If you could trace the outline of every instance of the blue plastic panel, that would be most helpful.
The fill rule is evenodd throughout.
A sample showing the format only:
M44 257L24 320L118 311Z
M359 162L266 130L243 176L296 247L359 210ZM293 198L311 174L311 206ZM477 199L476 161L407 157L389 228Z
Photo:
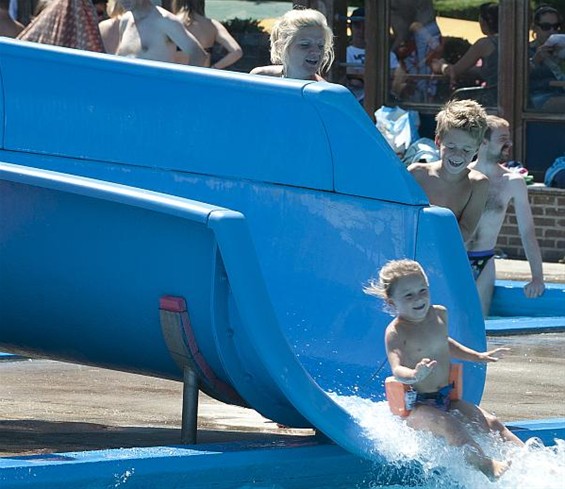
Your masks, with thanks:
M480 308L478 293L471 274L467 258L455 216L449 211L439 207L430 207L422 210L417 232L418 239L416 254L417 259L427 271L430 283L431 299L433 303L444 305L448 310L449 334L458 341L478 351L486 351L486 340L484 322ZM486 374L485 364L465 362L463 370L463 386L465 399L478 404L482 396Z
M366 461L348 453L335 445L318 443L310 437L264 442L219 444L181 447L159 447L50 454L27 457L0 458L0 486L4 489L58 489L65 487L72 489L99 489L124 485L130 489L189 487L193 489L227 489L253 487L261 487L293 489L343 487L433 487L437 480L425 480L418 464L378 463ZM547 446L553 445L556 438L565 438L565 419L515 421L508 425L523 441L536 435Z
M134 60L43 45L3 40L0 44L0 64L4 86L7 124L4 145L5 149L131 164L166 169L179 169L198 173L240 177L329 190L333 188L331 155L323 127L314 108L304 102L301 89L305 82L257 79L247 75ZM41 90L37 90L37 79L41 79Z
M77 177L45 179L45 172L24 169L20 172L11 165L1 165L0 196L0 307L3 323L0 338L3 348L64 360L103 365L111 368L180 379L181 373L171 359L160 330L158 306L160 297L167 294L184 296L190 301L211 302L211 269L215 260L213 235L206 227L209 214L217 208L189 202L185 200L132 189L125 190L114 184L89 182ZM209 312L204 308L195 311L196 321L209 321ZM192 285L184 279L188 275L200 277Z
M270 419L294 426L313 425L352 452L365 455L373 451L355 420L328 396L328 391L383 400L382 374L386 371L383 331L390 320L379 301L363 294L362 287L388 259L418 258L429 273L435 302L448 306L453 336L474 348L484 348L484 329L477 296L453 214L428 207L422 191L397 161L351 95L340 87L138 62L56 48L0 40L0 67L4 81L6 144L0 155L5 162L23 165L28 169L4 165L0 235L0 305L6 318L0 341L12 351L28 351L52 357L180 379L179 367L172 362L158 323L158 299L163 295L185 296L198 346L217 376L232 386L253 407ZM465 398L478 401L484 382L484 369L466 369ZM31 82L40 76L44 82L39 92ZM56 175L29 168L41 168L65 173ZM116 87L123 96L115 96L107 87ZM97 178L88 181L70 174Z
M549 332L561 332L565 331L565 316L557 317L516 317L494 318L485 320L487 335L503 335L526 334L531 334Z
M37 44L2 40L0 44L0 67L4 81L6 129L4 148L10 150L120 163L285 184L322 190L335 190L392 201L419 204L427 202L425 195L408 175L348 90L338 85L290 80L140 61ZM42 90L35 89L37 79L41 79Z
M537 298L532 299L526 298L523 289L527 282L511 281L503 281L501 280L496 282L493 295L493 299L490 312L490 316L524 316L528 317L545 316L558 316L565 317L565 284L551 283L546 283L546 289L543 295Z

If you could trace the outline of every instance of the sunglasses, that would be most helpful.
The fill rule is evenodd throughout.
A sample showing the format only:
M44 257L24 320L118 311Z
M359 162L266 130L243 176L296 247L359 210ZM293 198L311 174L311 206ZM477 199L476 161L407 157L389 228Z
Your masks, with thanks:
M546 31L553 30L557 31L561 29L561 23L538 23L538 28L539 26L541 30Z

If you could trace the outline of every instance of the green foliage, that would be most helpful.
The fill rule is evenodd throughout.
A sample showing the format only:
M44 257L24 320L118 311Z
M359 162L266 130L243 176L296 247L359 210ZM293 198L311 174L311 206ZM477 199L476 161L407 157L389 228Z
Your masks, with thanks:
M235 34L263 33L265 32L264 28L259 24L259 20L250 18L246 19L235 18L224 21L223 24L232 35Z
M477 21L479 10L479 6L486 1L484 0L434 0L434 6L439 16L468 20Z
M557 9L563 15L565 15L565 0L535 0L532 2L532 6L535 10L535 8L542 4L549 5Z
M479 6L487 0L434 0L434 6L439 16L476 21L478 18L479 10ZM532 11L540 5L544 4L553 6L565 16L565 0L531 0L531 5Z

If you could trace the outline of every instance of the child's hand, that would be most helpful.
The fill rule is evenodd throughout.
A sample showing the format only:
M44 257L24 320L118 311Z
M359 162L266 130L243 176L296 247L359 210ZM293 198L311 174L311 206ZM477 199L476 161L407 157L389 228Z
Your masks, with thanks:
M431 360L427 358L423 358L416 366L414 370L415 372L414 376L415 382L419 382L423 380L430 375L430 374L437 365L437 360Z
M496 362L501 358L503 358L505 353L511 350L509 349L511 348L504 347L500 347L483 353L482 352L481 357L482 361L487 362Z

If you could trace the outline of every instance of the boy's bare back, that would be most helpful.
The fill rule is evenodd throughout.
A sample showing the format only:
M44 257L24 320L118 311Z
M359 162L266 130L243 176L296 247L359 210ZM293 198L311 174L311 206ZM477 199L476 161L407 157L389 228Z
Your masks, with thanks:
M207 55L198 42L184 27L178 18L163 8L154 6L142 0L133 1L133 8L125 12L119 19L119 42L114 54L130 57L160 61L175 62L177 47L188 55L190 64L202 66L207 62Z

